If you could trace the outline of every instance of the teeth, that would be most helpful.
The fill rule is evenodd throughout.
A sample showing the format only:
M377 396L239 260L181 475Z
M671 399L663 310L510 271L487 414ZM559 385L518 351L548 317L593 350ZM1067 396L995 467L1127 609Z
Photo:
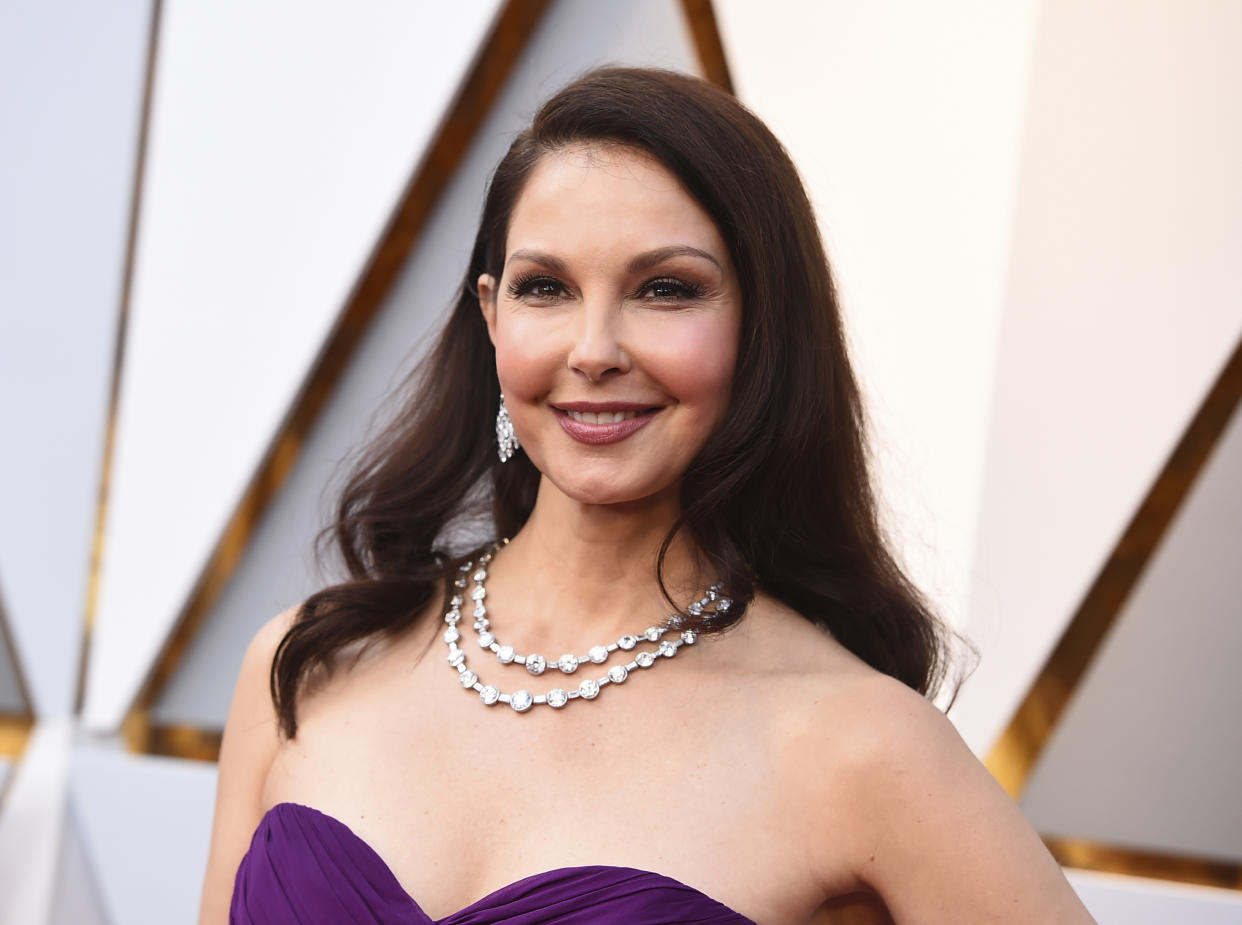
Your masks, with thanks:
M581 423L596 424L612 424L639 416L640 412L636 411L606 412L601 413L568 411L569 416L574 420Z

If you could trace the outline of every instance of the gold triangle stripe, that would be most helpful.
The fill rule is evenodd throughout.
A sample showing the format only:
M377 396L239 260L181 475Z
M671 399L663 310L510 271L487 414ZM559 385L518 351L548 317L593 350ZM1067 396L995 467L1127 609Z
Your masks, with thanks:
M1240 340L1105 563L1003 734L989 753L985 764L1015 800L1020 796L1033 767L1105 638L1212 452L1242 398L1242 344Z
M1242 867L1235 861L1211 860L1153 852L1081 839L1045 837L1044 842L1055 859L1065 867L1142 877L1236 890L1242 889Z
M129 748L139 752L165 752L188 740L184 735L154 730L149 722L150 708L175 672L204 619L233 574L260 519L291 471L305 440L393 284L445 188L543 14L547 0L508 0L498 15L422 161L417 166L388 223L303 384L209 558L126 717L121 730ZM211 733L199 732L197 741L209 743ZM194 746L194 757L209 757L202 748Z
M148 31L147 57L140 117L138 141L131 189L130 210L122 283L113 353L113 361L99 482L97 487L95 520L83 616L83 638L79 654L74 711L80 714L85 696L87 666L97 605L115 434L126 333L131 298L149 131L163 0L153 0Z
M722 89L732 94L734 88L714 10L711 0L682 0L682 10L689 26L704 77Z

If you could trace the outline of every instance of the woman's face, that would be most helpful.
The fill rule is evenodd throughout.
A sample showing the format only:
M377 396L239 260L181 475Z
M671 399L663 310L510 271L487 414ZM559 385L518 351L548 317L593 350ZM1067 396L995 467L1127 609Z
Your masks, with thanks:
M485 274L478 279L480 299L496 354L499 381L520 443L537 468L567 496L584 503L608 504L641 500L672 490L727 408L737 351L741 312L739 288L725 242L709 217L666 168L644 152L617 145L579 145L543 156L531 173L511 216L501 279Z

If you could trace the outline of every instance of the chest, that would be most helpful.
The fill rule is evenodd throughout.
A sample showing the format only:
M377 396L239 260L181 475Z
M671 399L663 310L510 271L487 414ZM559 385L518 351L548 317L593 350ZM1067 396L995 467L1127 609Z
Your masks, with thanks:
M750 714L744 693L705 679L652 674L641 684L557 711L541 707L521 716L504 706L486 707L455 684L448 669L433 654L413 664L376 664L305 704L297 739L283 744L265 782L264 809L284 801L310 805L340 820L376 852L404 888L432 917L444 916L501 886L544 871L585 864L631 867L667 874L741 911L777 906L815 908L818 885L809 881L799 851L796 813L785 803L772 748L759 715Z

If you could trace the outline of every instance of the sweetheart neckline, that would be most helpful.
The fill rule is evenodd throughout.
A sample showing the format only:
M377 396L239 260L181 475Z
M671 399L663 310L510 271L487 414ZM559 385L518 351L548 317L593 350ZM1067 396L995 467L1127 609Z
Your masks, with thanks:
M568 865L534 873L496 888L463 907L440 919L434 919L422 908L417 899L406 890L391 867L372 845L355 832L348 824L337 818L312 806L291 801L279 801L268 809L260 819L259 828L277 811L307 811L324 820L331 826L345 832L350 839L372 857L384 874L419 912L433 925L438 925L472 910L504 892L527 883L537 878L583 871L606 871L635 873L657 878L664 882L690 891L718 905L748 922L754 921L720 901L698 889L665 874L646 869L622 865Z

